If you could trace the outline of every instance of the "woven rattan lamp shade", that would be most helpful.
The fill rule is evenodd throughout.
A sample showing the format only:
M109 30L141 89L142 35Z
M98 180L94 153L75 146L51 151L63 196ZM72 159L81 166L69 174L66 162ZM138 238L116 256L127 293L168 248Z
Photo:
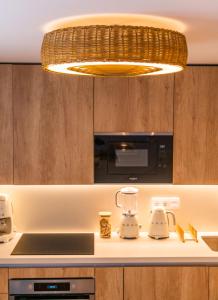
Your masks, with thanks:
M175 72L181 70L185 67L187 60L187 46L185 36L178 32L170 30L148 27L136 26L104 25L88 26L70 27L49 32L44 37L41 50L42 64L43 68L50 71L72 74L99 76L139 76L151 74L159 74Z

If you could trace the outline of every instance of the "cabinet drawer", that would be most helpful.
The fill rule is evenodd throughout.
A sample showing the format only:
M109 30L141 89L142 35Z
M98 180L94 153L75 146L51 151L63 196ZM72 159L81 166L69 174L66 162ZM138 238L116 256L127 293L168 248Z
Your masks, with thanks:
M56 278L85 277L94 277L94 269L92 268L13 268L9 269L9 278Z
M0 293L3 294L7 294L8 292L8 269L6 268L0 268ZM0 299L1 300L2 300L1 296Z

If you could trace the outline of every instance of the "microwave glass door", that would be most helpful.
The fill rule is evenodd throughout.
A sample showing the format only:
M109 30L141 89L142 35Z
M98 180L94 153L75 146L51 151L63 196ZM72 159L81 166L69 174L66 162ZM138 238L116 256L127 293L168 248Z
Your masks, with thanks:
M148 150L146 149L115 149L115 167L148 167Z
M126 141L124 142L112 142L109 144L109 148L107 160L108 164L108 174L144 174L151 169L154 164L154 161L150 150L152 148L150 143L142 142L135 142L131 141L131 142Z

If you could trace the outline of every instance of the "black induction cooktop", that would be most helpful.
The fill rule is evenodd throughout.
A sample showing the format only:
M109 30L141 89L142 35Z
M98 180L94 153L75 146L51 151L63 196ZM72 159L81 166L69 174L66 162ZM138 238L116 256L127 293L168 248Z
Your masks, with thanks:
M43 234L33 233L31 234L23 234L15 247L10 255L94 255L94 233L55 233Z

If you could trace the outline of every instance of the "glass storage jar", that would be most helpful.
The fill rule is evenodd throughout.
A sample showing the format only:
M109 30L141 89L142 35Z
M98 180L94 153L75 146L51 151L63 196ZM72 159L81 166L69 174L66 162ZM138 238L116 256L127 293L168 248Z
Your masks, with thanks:
M110 222L111 212L104 211L100 211L102 212L99 212L99 216L100 218L99 222L100 228L100 237L103 238L110 238L111 236L111 226Z

